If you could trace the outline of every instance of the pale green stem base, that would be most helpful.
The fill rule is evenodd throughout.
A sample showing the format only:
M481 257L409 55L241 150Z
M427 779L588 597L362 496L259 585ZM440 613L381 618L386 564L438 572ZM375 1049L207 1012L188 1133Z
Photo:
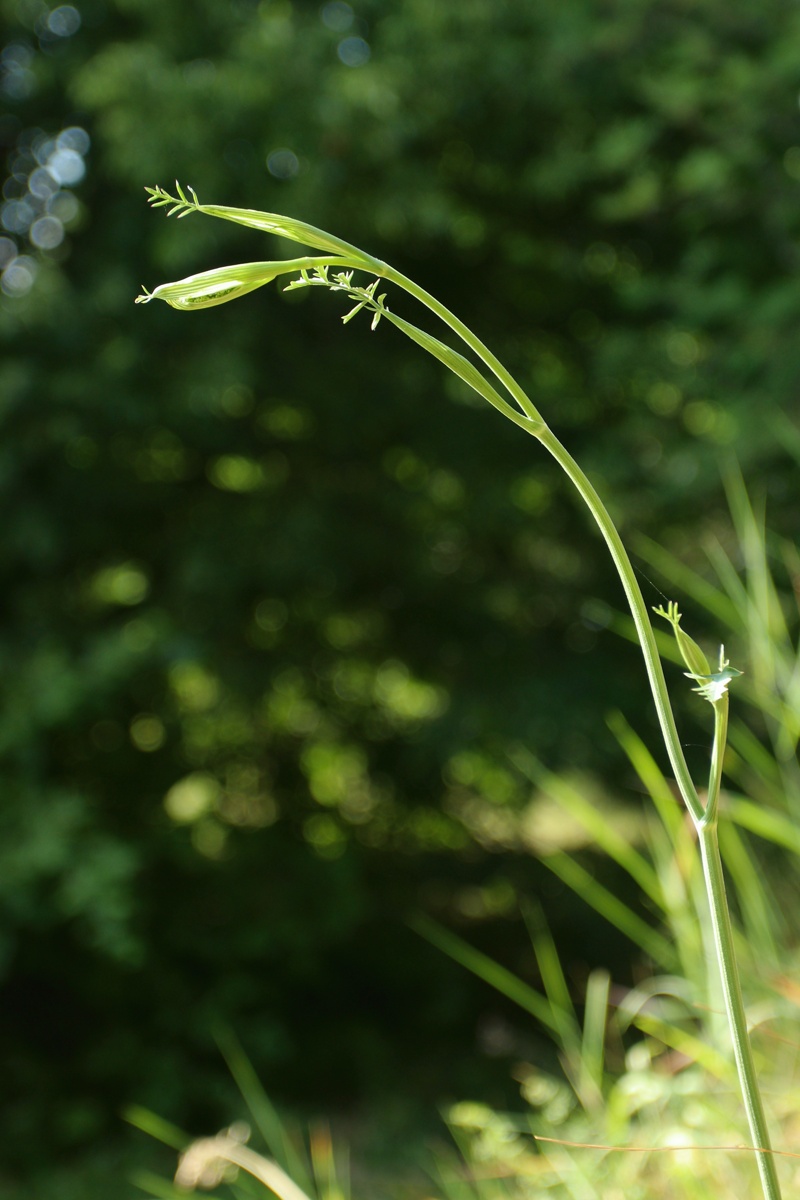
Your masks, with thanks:
M769 1200L780 1200L781 1192L767 1124L753 1059L735 954L717 833L717 821L698 826L698 835L716 950L735 1059L752 1141L756 1154L764 1196Z
M588 505L610 550L622 582L636 626L665 743L678 784L697 830L717 958L741 1091L765 1199L780 1200L781 1192L753 1058L737 965L717 833L717 818L723 759L727 736L728 693L714 704L715 730L707 803L703 805L691 781L680 744L659 655L645 603L631 564L615 526L592 484L552 432L546 428L536 435L566 472Z

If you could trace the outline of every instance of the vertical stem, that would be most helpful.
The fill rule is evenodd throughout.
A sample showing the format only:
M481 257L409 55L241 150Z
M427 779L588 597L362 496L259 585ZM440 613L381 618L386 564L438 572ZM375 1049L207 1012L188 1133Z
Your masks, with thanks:
M518 382L468 327L429 293L392 268L381 263L380 274L404 288L443 320L481 359L513 396L523 413L538 424L529 430L559 463L587 505L607 545L618 572L634 620L665 745L681 794L698 832L706 888L710 906L715 947L742 1094L765 1200L781 1200L781 1192L753 1060L733 943L733 938L717 836L717 809L727 731L728 695L714 703L715 729L707 805L701 802L686 764L646 603L625 547L602 500L586 474L546 424Z
M715 723L708 791L704 814L701 823L703 825L715 824L717 819L719 795L721 786L723 762L727 739L729 699L727 690L720 699L712 702L713 706Z
M737 1070L752 1141L755 1150L764 1196L769 1200L780 1200L781 1192L749 1039L738 971L734 951L733 938L717 836L717 823L714 819L708 823L698 822L698 834L707 893L709 901L714 939Z

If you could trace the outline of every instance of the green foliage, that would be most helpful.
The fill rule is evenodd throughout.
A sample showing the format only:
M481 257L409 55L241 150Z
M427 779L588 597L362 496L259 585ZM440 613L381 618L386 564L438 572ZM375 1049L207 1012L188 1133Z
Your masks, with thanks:
M719 3L578 5L357 1L348 29L333 26L317 3L197 0L188 8L149 0L85 0L74 35L52 35L38 6L3 0L4 75L2 136L15 186L25 191L36 136L78 127L91 135L85 178L63 188L65 241L50 251L7 229L25 260L0 295L0 473L5 489L1 752L2 1009L13 1041L7 1157L76 1149L113 1128L120 1103L135 1097L188 1128L217 1127L230 1103L209 1029L222 1017L239 1030L270 1090L295 1103L357 1103L395 1092L400 1076L421 1096L470 1093L474 1072L496 1093L508 1067L472 1055L476 1030L495 1003L404 929L404 914L421 907L537 983L519 948L516 897L541 890L568 973L608 965L624 975L635 921L615 943L603 924L581 927L561 885L540 865L542 823L528 836L531 784L507 759L519 743L626 819L602 714L617 707L649 738L638 658L607 631L619 594L593 537L555 485L555 471L452 379L383 329L341 332L322 298L266 290L230 309L176 323L165 308L130 309L139 283L245 257L252 230L221 222L154 222L140 199L144 185L179 174L210 199L287 210L298 220L358 237L429 284L511 364L641 533L665 545L723 610L752 613L751 631L725 637L765 705L732 722L728 772L742 793L729 801L743 828L770 830L794 847L795 775L796 686L777 609L760 584L710 583L701 546L717 544L738 568L716 465L720 451L733 453L765 490L776 538L790 544L795 521L794 396L798 364L796 14L773 0L754 10ZM647 927L636 892L618 897L618 863L590 855L584 840L578 867ZM780 612L798 568L786 549ZM685 611L700 598L669 572Z

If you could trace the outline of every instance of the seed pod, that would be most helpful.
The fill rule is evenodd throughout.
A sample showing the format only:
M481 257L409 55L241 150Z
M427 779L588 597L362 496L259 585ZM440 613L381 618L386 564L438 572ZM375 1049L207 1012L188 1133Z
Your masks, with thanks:
M691 677L709 676L711 672L711 667L704 653L694 640L682 630L680 625L681 615L676 602L670 600L666 610L661 606L653 610L655 614L661 616L669 622L673 629L680 653Z

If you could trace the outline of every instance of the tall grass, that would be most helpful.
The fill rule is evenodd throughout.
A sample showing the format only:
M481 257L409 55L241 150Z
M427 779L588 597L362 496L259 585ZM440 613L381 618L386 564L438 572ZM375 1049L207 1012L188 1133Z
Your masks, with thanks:
M553 846L541 859L565 885L637 945L649 969L632 989L621 989L603 969L592 972L579 996L566 978L548 930L538 912L527 916L542 988L527 984L444 928L420 916L416 930L530 1014L557 1046L560 1068L556 1073L522 1061L514 1069L528 1113L509 1115L465 1099L446 1114L454 1146L437 1148L429 1164L432 1192L446 1200L511 1200L542 1196L612 1200L699 1200L751 1196L758 1187L756 1168L743 1146L715 961L710 951L710 922L692 825L652 754L619 713L608 722L631 764L628 782L649 798L631 837L622 838L571 778L554 775L520 747L512 753L513 766L538 799L553 798L586 833L586 840L627 874L642 900L635 908L595 879L591 858ZM728 785L720 796L720 810L731 818L721 845L738 918L735 928L737 951L747 987L750 1032L773 1127L784 1150L795 1146L800 1128L800 1046L796 1041L800 987L792 926L785 916L796 901L800 840L791 814L797 797L775 783L781 766L770 747L769 723L776 698L751 682L750 700L738 723L740 748L728 750ZM243 1154L242 1125L197 1143L143 1109L130 1109L129 1120L179 1152L196 1145L179 1175L181 1187L150 1174L137 1177L148 1194L174 1200L193 1182L217 1180L214 1196L278 1195L283 1200L302 1200L286 1179L311 1200L348 1200L348 1176L344 1154L334 1152L324 1126L306 1142L280 1120L237 1042L229 1035L221 1039L222 1050L247 1106L254 1144L263 1152ZM708 559L722 566L701 574L646 548L650 570L682 573L683 588L718 623L728 642L741 644L747 681L753 681L751 656L762 651L745 598L757 587L782 613L771 650L777 677L793 680L800 618L784 543L770 543L759 521L758 552L746 558L741 537L725 550L709 542ZM755 514L737 476L730 475L729 495L747 521ZM800 1187L800 1158L784 1158L781 1170L788 1194ZM725 608L721 574L735 600Z
M513 754L514 765L540 795L555 799L599 849L629 876L650 919L608 891L592 875L591 864L564 850L554 849L540 860L587 904L638 945L652 972L628 992L609 986L603 970L590 975L581 1007L566 995L545 934L532 935L544 991L525 986L453 934L427 922L418 930L537 1018L558 1044L563 1074L556 1078L524 1065L519 1069L522 1091L532 1108L530 1119L509 1118L476 1104L456 1105L448 1115L470 1171L449 1166L457 1181L447 1195L464 1195L463 1178L469 1178L471 1195L543 1194L567 1197L711 1197L752 1195L758 1186L754 1167L741 1147L719 977L711 948L710 917L692 825L650 751L619 713L608 718L642 793L649 798L635 840L620 838L571 780L552 775L523 748ZM782 1171L790 1195L800 1186L800 1155L791 1156L800 1130L800 1044L797 1039L800 996L795 933L786 914L796 910L800 842L795 817L798 801L796 764L800 607L795 547L767 535L762 507L754 507L735 468L725 476L734 532L726 548L715 538L705 545L708 570L695 571L651 542L638 542L639 555L665 580L675 580L742 656L744 708L732 725L720 809L724 817L721 846L737 916L733 934L747 991L750 1033L771 1120L785 1149ZM618 631L634 637L629 620L617 618ZM678 659L674 644L663 638L663 655Z

